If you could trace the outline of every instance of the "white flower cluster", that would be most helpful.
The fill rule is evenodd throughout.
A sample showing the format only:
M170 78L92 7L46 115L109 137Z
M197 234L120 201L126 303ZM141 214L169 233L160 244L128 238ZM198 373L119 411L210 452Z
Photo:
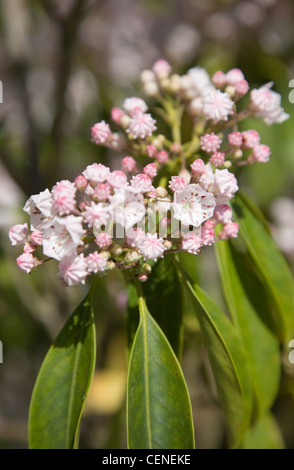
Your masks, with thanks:
M132 269L141 281L146 281L151 269L147 262L181 250L198 255L203 246L211 245L214 241L237 237L238 225L233 219L229 203L238 189L236 177L229 170L232 166L269 161L270 148L260 143L260 137L254 129L238 132L237 124L240 119L249 115L264 119L267 124L283 122L287 117L280 105L280 96L271 90L271 84L251 91L247 109L237 113L237 101L249 91L249 86L240 69L233 69L227 73L216 72L211 81L205 69L193 68L181 77L172 73L170 65L162 59L155 63L151 70L145 70L142 74L143 88L148 95L157 98L162 108L162 116L170 126L172 138L155 133L158 124L143 99L138 97L127 98L121 108L112 108L111 118L120 130L114 133L105 121L96 123L91 130L92 141L124 153L119 170L113 170L100 163L92 163L73 181L61 180L50 189L30 197L23 208L30 217L30 226L26 223L13 226L8 233L12 245L24 245L23 253L17 258L18 267L28 273L50 259L58 260L58 276L65 285L71 286L85 282L89 275L103 273L113 268ZM184 108L191 117L191 139L181 143L181 118Z

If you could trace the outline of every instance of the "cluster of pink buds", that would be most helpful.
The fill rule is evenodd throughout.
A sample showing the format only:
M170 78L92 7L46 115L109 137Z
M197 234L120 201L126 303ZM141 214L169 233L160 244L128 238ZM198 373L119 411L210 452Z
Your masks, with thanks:
M91 130L92 141L122 153L121 168L114 170L100 163L91 164L73 181L61 180L50 189L30 197L23 208L30 217L30 226L26 223L13 226L8 233L12 245L23 245L23 252L17 259L18 267L28 273L48 260L55 259L58 263L58 276L65 285L72 286L86 281L87 277L94 274L101 275L114 268L132 269L141 281L147 281L151 268L151 261L181 250L198 255L203 247L218 241L237 237L238 225L233 219L229 202L238 190L238 183L234 174L228 170L236 166L269 161L270 147L260 143L260 135L254 130L238 131L238 122L248 116L262 118L267 124L280 123L289 118L280 105L280 95L271 90L271 84L250 91L248 83L239 69L232 69L228 73L216 72L211 81L205 69L195 67L182 76L173 73L170 65L163 58L142 73L143 88L147 95L158 101L157 111L170 127L169 135L156 134L158 123L148 110L146 102L140 97L127 98L121 107L112 108L111 117L116 130L104 121L94 124ZM182 143L182 119L184 110L191 120L191 133ZM238 100L251 93L245 110L238 110Z

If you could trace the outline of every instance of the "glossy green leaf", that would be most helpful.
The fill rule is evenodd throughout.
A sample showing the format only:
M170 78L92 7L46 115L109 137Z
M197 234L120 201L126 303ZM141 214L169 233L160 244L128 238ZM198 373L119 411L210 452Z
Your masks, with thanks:
M68 320L46 355L38 375L33 392L30 406L29 419L29 446L33 449L67 449L74 448L76 444L80 419L85 401L94 374L96 346L94 322L90 299L90 294L85 299L77 308Z
M253 404L253 391L247 359L243 343L237 331L234 326L225 314L220 308L198 285L193 285L184 271L182 271L183 276L183 280L191 297L199 323L204 343L207 349L211 366L214 376L219 398L220 404L224 413L228 431L228 436L231 447L237 447L251 423Z
M142 293L139 293L140 323L133 344L129 364L127 394L127 414L128 448L133 449L189 449L194 448L194 439L192 413L188 391L179 363L166 337L148 311Z
M148 281L143 284L142 288L148 303L148 309L150 313L164 333L178 358L180 357L182 348L182 333L183 329L182 324L183 317L182 313L183 309L182 290L177 270L172 262L168 257L164 259L159 260L153 268L151 273L148 277Z
M288 342L294 335L294 287L293 278L285 259L276 245L273 239L264 226L263 221L256 217L256 211L254 215L251 208L253 202L247 203L248 197L244 195L235 197L231 204L236 218L240 228L240 238L243 240L252 259L259 276L263 283L272 302L272 309L268 310L272 317L276 331L282 341Z
M270 412L260 418L254 426L254 427L249 430L245 437L240 446L241 449L263 449L267 450L280 449L285 449L285 445L283 439L281 431L274 417Z
M264 321L255 307L254 303L245 290L245 279L255 274L250 273L246 267L243 257L241 257L229 242L219 242L215 244L221 280L225 297L233 322L237 328L243 340L253 383L259 412L262 413L267 412L271 407L278 393L280 377L280 359L279 342L277 338ZM242 271L242 280L239 276Z

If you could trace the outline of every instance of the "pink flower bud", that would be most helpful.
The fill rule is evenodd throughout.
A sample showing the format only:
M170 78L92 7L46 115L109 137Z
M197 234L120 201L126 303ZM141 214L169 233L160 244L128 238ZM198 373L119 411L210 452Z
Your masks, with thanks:
M136 169L136 162L134 158L130 156L127 156L122 159L122 167L123 171L130 172L130 173L135 171Z
M167 162L169 158L169 156L168 152L167 152L163 150L159 152L155 155L155 157L158 162L163 164Z
M234 132L233 132L228 135L228 139L230 146L235 147L240 147L243 143L243 136L241 132L236 131Z
M179 176L173 176L172 175L171 180L169 183L169 187L173 192L184 189L187 185L185 179Z
M226 85L226 75L221 71L216 71L212 77L212 81L213 83L216 87L221 89L222 88Z
M210 133L212 134L207 134L203 135L200 139L200 143L201 149L209 153L211 153L216 152L219 148L221 144L221 139L214 133Z
M76 177L74 182L75 186L78 190L83 191L86 189L88 183L87 180L84 175L80 175Z
M33 256L31 253L24 253L18 257L16 261L19 268L27 273L30 273L32 270L37 264L37 260Z
M260 138L259 134L256 130L252 129L254 130L250 130L244 131L242 132L243 142L243 147L246 148L252 148L259 144L260 142Z
M116 170L112 172L111 172L108 177L107 180L110 185L115 188L118 188L124 186L127 182L127 178L124 172L120 170Z
M166 78L169 76L172 69L170 65L167 61L163 59L158 59L154 64L152 68L153 73L154 73L157 78L162 79Z
M252 155L249 156L248 161L251 163L257 162L264 163L269 161L269 159L271 152L270 148L266 145L257 145L255 146L254 146Z
M121 123L121 121L125 114L123 110L117 107L113 107L111 111L111 118L115 124L120 125Z
M96 236L95 241L99 248L107 248L111 245L112 241L111 235L109 233L105 232L101 232Z
M249 89L249 85L247 81L245 80L239 80L235 85L235 91L236 95L238 98L243 96L247 93Z
M103 121L100 122L95 124L91 129L91 133L92 141L97 144L103 144L107 142L110 138L112 134L108 124Z
M151 144L146 146L146 152L148 156L148 157L152 158L155 157L156 153L157 153L157 149L155 145Z
M237 222L232 222L228 223L223 226L223 230L219 233L219 239L222 240L226 240L230 238L236 238L238 234L239 228L239 226Z
M33 231L30 236L31 243L33 243L35 245L40 245L42 244L43 234L42 232L36 229L36 230Z
M190 165L191 167L193 176L196 175L201 175L205 170L205 164L203 160L201 159L197 159Z
M153 163L149 163L151 164L146 165L143 169L144 174L148 176L149 176L150 179L153 179L157 174L157 169L155 164Z
M225 154L221 152L215 152L210 158L211 163L217 167L222 166L225 161Z

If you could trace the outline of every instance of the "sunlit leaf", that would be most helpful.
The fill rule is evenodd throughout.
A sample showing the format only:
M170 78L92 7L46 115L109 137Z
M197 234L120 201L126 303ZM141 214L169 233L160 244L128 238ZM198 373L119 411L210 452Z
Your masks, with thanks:
M132 449L189 449L194 448L193 424L190 400L187 388L179 363L171 347L163 333L148 311L143 297L141 293L139 296L140 322L133 344L129 364L127 395L127 413L128 447Z

